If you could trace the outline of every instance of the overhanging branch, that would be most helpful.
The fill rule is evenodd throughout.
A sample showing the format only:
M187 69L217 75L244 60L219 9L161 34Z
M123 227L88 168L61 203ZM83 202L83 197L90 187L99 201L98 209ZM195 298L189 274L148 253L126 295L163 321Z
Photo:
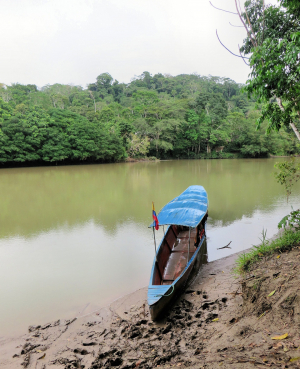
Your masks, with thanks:
M237 27L244 28L244 26L239 26L231 24L231 22L229 22L230 25L234 27Z
M238 13L238 15L243 25L247 32L248 36L251 41L253 46L255 47L256 45L246 25L242 18L242 17L239 11L238 6L237 0L235 0L236 9Z
M238 43L238 47L240 55L242 58L244 62L247 66L250 66L250 64L246 62L244 58L246 58L242 56L239 45Z
M250 28L256 44L257 47L258 45L255 34L253 30L252 25L249 18L246 7L245 8L245 12L248 22ZM239 0L239 5L241 10L240 1L241 0Z
M216 34L219 41L222 46L233 55L237 57L241 57L242 59L247 58L245 59L249 59L248 57L244 57L240 55L238 55L229 50L221 41L218 35L218 33L216 29Z
M229 11L219 8L218 8L211 3L211 1L208 2L212 5L211 6L218 10L229 13L236 15L238 15L238 13L233 12Z

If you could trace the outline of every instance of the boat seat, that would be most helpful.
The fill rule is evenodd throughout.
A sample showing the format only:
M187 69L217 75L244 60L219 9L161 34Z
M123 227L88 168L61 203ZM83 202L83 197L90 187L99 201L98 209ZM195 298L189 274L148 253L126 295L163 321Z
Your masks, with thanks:
M182 252L180 253L184 252L188 253L188 243L184 245L181 245L172 249L172 253L175 252ZM190 253L192 254L196 249L194 245L194 240L193 243L191 241L190 248Z
M184 239L177 243L176 243L172 249L172 252L188 252L188 245L189 241L188 239L186 240ZM190 251L192 254L195 250L196 249L194 245L194 239L191 239L190 242Z
M187 231L183 231L179 233L175 242L172 249L172 253L174 251L188 251L189 236L189 232ZM191 232L190 239L190 249L193 250L194 244L194 239L196 235L196 230L192 230Z
M168 280L164 279L161 284L164 285L170 285L175 281L173 280Z

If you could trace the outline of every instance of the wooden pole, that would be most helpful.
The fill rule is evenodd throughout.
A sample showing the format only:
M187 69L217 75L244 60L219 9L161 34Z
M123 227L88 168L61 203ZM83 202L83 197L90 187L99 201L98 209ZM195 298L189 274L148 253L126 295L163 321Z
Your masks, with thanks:
M155 249L155 253L156 263L157 261L157 257L156 248L156 244L155 231L153 226L154 243Z
M187 264L189 262L190 248L190 237L191 231L189 226L189 238L188 249L188 253Z

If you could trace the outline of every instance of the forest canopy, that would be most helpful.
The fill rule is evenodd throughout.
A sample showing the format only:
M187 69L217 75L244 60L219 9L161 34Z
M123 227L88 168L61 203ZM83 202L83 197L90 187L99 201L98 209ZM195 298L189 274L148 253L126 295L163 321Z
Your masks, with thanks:
M10 86L0 83L0 161L2 165L17 163L39 164L44 163L111 162L124 160L128 158L156 157L161 159L196 158L261 157L270 155L285 155L299 152L298 142L292 134L289 127L282 127L279 132L272 132L267 136L264 129L256 130L255 123L260 115L260 107L255 100L242 91L243 86L228 78L184 74L176 76L158 74L152 75L147 71L127 84L120 83L108 73L102 73L85 89L80 86L56 84L39 88L34 85L22 85L17 83Z

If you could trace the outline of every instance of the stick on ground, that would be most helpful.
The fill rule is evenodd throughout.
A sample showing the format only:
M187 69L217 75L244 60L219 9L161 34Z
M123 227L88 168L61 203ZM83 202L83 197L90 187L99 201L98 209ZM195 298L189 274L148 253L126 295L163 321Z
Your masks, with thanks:
M228 246L230 245L232 241L230 241L227 245L219 248L217 248L217 250L227 248L231 249L232 248Z

